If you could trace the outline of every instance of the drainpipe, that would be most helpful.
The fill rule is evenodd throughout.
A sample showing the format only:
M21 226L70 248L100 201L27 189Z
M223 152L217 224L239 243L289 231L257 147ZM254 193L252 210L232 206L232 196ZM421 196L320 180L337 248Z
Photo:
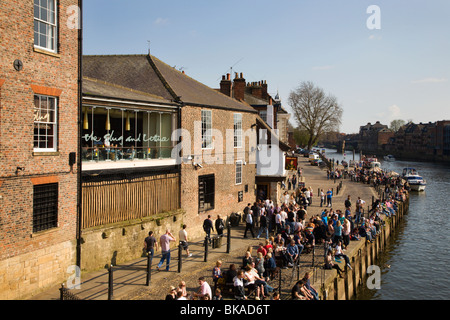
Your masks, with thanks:
M77 169L77 230L76 239L77 243L76 248L76 264L81 270L81 221L82 223L81 214L82 189L81 174L82 167L81 162L81 156L82 152L81 147L81 130L82 108L82 25L82 16L83 8L82 10L83 0L78 0L79 10L79 14L78 47L78 113L78 146Z

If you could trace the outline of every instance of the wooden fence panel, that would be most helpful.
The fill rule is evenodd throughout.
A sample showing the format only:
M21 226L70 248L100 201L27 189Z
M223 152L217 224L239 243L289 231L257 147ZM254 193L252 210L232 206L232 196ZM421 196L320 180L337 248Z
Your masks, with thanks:
M94 182L84 182L82 185L82 229L124 221L148 217L164 211L172 211L178 209L180 204L179 193L179 175L178 173L136 178L131 180L121 180Z

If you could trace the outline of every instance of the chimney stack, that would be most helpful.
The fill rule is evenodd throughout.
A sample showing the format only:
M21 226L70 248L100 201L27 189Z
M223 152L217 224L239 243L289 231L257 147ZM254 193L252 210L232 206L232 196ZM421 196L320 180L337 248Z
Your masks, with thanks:
M264 98L263 97L263 89L261 83L262 82L253 82L252 84L251 91L252 95L260 99Z
M220 84L220 92L230 97L232 97L232 85L231 78L230 74L227 74L226 79L225 76L222 76L222 80Z
M267 100L268 96L268 88L266 80L264 80L262 86L262 99Z
M246 83L244 78L243 77L243 73L240 74L240 78L238 75L236 72L233 87L234 94L234 98L239 101L244 101L245 95L245 91Z

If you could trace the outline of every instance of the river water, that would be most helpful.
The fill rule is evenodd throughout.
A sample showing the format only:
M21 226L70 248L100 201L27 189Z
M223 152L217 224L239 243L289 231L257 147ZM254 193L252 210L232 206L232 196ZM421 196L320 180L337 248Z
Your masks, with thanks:
M386 249L380 256L376 264L381 268L381 284L380 289L368 289L366 285L362 286L357 295L357 300L433 300L450 299L450 166L446 165L433 163L396 161L390 162L379 160L383 170L392 170L401 174L404 167L414 167L427 182L427 186L424 192L411 192L410 197L410 204L409 211L390 240ZM335 150L326 149L326 157L341 160L345 158L342 154L337 154ZM353 152L346 152L345 160L353 160ZM359 155L355 155L355 160L359 161Z

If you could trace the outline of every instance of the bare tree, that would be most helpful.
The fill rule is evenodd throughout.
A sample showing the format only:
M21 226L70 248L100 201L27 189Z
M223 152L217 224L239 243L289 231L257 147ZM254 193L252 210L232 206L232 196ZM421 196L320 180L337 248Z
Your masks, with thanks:
M406 124L406 121L401 119L398 119L391 121L390 125L390 129L394 131L395 132L397 132L400 128L401 127Z
M294 113L295 119L297 120L300 129L304 129L309 135L307 145L309 149L314 145L323 133L331 131L339 131L339 127L342 119L343 110L333 95L325 94L324 90L315 86L312 82L306 81L308 82L302 82L299 87L290 92L289 103Z

